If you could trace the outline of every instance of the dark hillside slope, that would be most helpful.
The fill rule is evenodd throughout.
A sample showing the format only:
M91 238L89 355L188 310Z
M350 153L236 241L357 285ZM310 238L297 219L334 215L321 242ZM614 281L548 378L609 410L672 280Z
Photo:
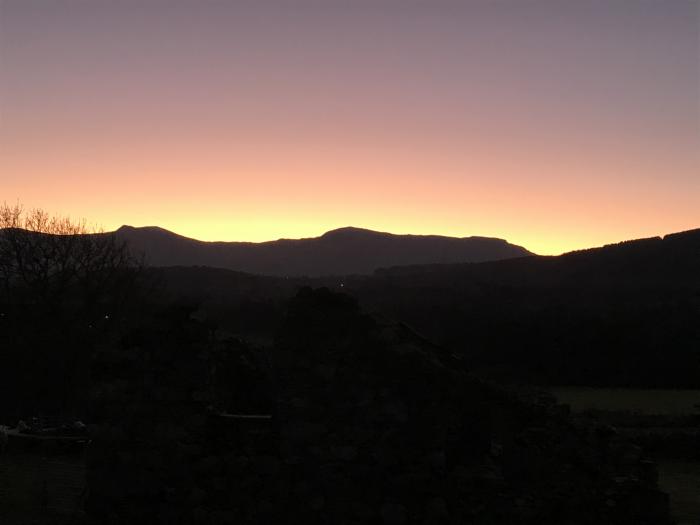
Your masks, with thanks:
M239 333L274 331L284 301L303 285L322 286L344 290L358 297L365 306L411 325L425 336L464 356L471 366L515 379L552 384L577 384L697 387L700 367L700 229L652 239L633 241L551 257L525 257L486 263L397 267L377 271L373 276L313 278L281 278L257 276L213 268L159 268L172 294L201 299L210 314Z
M453 283L466 283L476 281L488 281L516 285L564 285L573 283L600 286L615 286L622 284L666 285L675 283L684 286L700 280L700 229L653 238L628 241L601 247L567 253L560 256L536 256L525 259L521 258L482 264L418 265L379 269L375 274L377 277L416 284L439 284L449 281Z
M357 285L356 293L365 301L414 325L430 337L468 355L473 366L499 369L515 376L550 383L565 383L654 386L697 386L700 372L700 229L657 238L634 241L552 257L533 257L492 263L394 268L378 271L373 279Z

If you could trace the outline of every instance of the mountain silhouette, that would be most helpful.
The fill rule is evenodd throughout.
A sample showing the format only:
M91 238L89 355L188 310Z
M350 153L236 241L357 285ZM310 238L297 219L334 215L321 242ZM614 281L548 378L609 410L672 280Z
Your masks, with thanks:
M287 239L257 243L249 242L206 242L184 237L158 227L140 227L122 226L116 233L129 244L133 252L144 255L147 263L153 266L206 266L272 276L308 276L370 274L379 268L393 266L491 261L533 255L527 250L498 238L476 237L459 238L433 235L398 235L351 227L336 229L315 238Z
M302 286L324 286L351 294L370 310L405 322L423 336L463 357L472 369L491 372L501 379L548 384L683 388L697 388L697 351L700 340L700 229L646 239L640 239L554 256L533 256L478 263L411 265L379 269L372 275L314 278L278 278L204 267L152 268L174 297L184 297L203 307L216 320L237 333L273 331L282 315L284 301Z

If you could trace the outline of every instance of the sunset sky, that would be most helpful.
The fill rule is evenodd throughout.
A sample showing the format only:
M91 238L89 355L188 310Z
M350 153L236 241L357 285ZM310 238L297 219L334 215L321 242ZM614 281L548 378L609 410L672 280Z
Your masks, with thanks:
M268 240L283 237L307 237L348 225L400 233L497 236L543 255L700 227L700 3L696 0L483 0L287 0L0 0L0 200L87 219L111 230L123 224L156 225L203 240Z

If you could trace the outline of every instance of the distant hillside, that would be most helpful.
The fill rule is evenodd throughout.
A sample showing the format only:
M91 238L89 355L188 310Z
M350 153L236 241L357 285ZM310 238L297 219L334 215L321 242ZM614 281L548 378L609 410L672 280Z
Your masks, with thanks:
M413 285L420 283L434 285L447 284L451 287L458 283L490 282L514 286L546 285L551 286L605 286L616 287L627 284L644 289L660 283L675 283L680 286L687 286L700 280L700 228L659 237L626 241L601 247L571 252L558 256L542 256L480 264L438 264L401 266L377 269L376 277Z
M371 281L357 283L353 291L364 303L411 324L432 340L466 354L472 367L496 369L511 375L550 384L579 384L583 385L697 387L700 340L700 229L655 238L637 240L551 257L533 257L479 264L435 265L394 268L378 271Z
M306 276L370 274L380 267L404 265L490 261L532 255L529 251L500 239L481 237L456 238L443 236L397 235L350 227L330 231L319 237L295 240L287 239L259 243L243 242L204 242L180 236L166 230L154 227L137 228L124 226L117 231L118 235L129 243L133 251L144 254L148 263L153 266L207 266L265 275L286 276Z
M637 240L551 257L536 256L471 264L418 265L382 269L369 276L304 279L283 279L242 274L230 271L188 267L153 269L163 275L171 294L202 299L202 304L217 320L239 332L272 330L281 317L282 303L302 285L325 286L353 294L367 309L407 323L427 338L465 357L470 367L514 378L550 384L688 387L697 387L700 336L700 229L656 238Z

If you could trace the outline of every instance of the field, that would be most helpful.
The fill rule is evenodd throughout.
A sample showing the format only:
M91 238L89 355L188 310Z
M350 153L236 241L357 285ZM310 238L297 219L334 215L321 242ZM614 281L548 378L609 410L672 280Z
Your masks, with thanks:
M681 416L696 414L700 411L697 406L700 402L700 390L674 390L567 387L549 389L561 403L569 404L573 412L593 409L620 412L628 412L646 415L658 415ZM673 514L679 525L697 525L700 521L700 462L692 461L667 460L663 458L657 458L659 473L659 483L662 489L670 495Z
M700 412L700 409L695 405L700 405L700 390L625 389L619 388L558 387L549 390L563 403L569 404L574 411L589 409L636 412L642 414L687 415Z
M700 462L659 461L659 483L662 489L670 494L673 513L680 525L690 524L697 525L700 521Z
M9 449L0 456L0 522L4 525L22 525L30 523L38 523L55 525L74 524L79 522L85 486L85 470L83 455L48 455L34 452L30 453Z

